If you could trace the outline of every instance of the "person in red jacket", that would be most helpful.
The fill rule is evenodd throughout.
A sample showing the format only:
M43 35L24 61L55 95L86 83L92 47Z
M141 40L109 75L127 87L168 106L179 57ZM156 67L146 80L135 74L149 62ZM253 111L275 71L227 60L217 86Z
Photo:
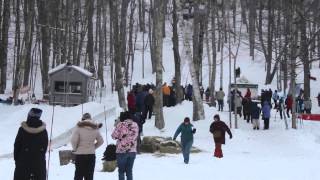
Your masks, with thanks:
M219 115L215 115L214 117L214 121L210 126L210 131L213 135L214 140L215 144L215 149L214 156L218 158L222 158L223 157L222 148L221 149L222 144L225 144L225 133L226 131L229 135L230 139L232 138L232 134L229 128L224 122L220 120L220 116Z
M135 96L133 92L134 91L130 91L129 93L128 91L127 100L128 104L128 108L130 112L135 112L136 100Z
M292 112L292 110L293 100L291 95L288 95L286 101L285 99L285 103L287 110L287 117L290 118L289 112L289 110L291 114Z
M247 92L246 93L245 98L249 98L250 100L251 96L251 92L249 88L247 88Z

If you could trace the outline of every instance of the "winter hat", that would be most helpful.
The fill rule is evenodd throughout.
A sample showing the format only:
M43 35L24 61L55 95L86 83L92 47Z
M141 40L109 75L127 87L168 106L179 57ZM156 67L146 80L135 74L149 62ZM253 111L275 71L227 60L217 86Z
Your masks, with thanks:
M83 113L82 120L84 120L91 119L91 115L89 113L85 113L84 115Z
M40 119L40 118L42 114L42 110L37 108L34 108L30 109L30 110L28 114L28 119L29 117L32 118Z
M190 121L189 117L187 117L184 119L184 123L188 123L186 122L190 123Z
M26 122L29 127L33 127L35 128L39 127L43 124L41 120L40 119L42 112L42 110L37 108L34 108L30 109L30 110L28 114L27 120Z
M130 113L127 111L123 112L121 112L120 115L120 122L124 122L125 120L130 119Z
M215 119L220 120L220 116L217 114L215 115L214 116L214 120L217 120Z

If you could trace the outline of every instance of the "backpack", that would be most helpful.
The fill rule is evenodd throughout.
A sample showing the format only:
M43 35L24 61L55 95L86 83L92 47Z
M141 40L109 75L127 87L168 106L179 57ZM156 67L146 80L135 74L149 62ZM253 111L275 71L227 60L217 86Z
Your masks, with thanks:
M112 172L117 168L116 153L116 145L112 144L109 144L106 148L105 152L103 154L103 159L102 157L103 163L103 167L102 171L105 172Z
M107 145L105 152L104 151L102 160L108 161L112 161L116 160L116 145L112 144L108 144L110 145Z

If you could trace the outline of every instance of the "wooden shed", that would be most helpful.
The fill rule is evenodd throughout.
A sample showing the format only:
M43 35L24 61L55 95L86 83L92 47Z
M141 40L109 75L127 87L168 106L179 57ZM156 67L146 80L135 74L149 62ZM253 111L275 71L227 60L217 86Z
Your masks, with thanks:
M95 90L95 80L92 73L78 66L73 65L66 63L67 64L62 64L49 71L50 89L49 100L50 104L57 104L67 106L72 106L77 105L88 102L93 99Z

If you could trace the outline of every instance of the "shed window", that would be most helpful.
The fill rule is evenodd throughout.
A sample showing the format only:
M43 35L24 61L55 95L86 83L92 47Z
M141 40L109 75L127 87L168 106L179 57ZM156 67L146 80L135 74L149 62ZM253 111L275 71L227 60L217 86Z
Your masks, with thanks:
M65 92L65 84L66 86L65 82L61 81L56 81L55 84L55 92Z
M82 83L80 82L69 82L68 88L66 88L67 84L67 82L61 81L56 81L55 84L55 92L64 93L73 93L78 94L82 93Z
M73 93L81 93L82 92L82 88L80 87L82 87L82 83L80 82L70 82L70 92Z

